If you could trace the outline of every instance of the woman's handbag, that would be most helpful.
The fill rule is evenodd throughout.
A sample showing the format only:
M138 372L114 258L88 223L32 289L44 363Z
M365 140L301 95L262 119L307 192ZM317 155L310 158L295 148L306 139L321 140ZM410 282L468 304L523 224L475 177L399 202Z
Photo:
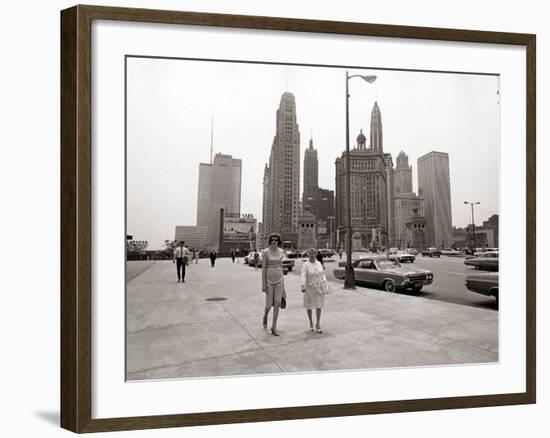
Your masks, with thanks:
M332 285L327 281L326 276L323 276L323 280L321 282L321 286L322 294L324 295L328 295L332 293L333 291Z
M287 305L286 301L286 297L284 296L281 298L281 302L280 307L282 309L286 309L286 305Z

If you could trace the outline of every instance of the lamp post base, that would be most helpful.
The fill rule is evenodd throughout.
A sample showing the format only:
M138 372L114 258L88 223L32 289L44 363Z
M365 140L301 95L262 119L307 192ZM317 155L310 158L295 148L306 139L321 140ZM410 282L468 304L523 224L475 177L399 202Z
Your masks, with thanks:
M348 289L351 290L355 289L354 271L352 266L346 266L345 268L344 289Z

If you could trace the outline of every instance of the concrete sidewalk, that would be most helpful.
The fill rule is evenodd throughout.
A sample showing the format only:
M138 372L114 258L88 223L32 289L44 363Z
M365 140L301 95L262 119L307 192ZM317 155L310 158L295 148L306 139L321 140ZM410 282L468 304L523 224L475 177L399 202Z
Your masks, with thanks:
M261 327L265 297L261 290L261 272L240 263L231 263L231 259L218 259L215 268L210 268L209 260L203 259L188 268L185 283L177 283L175 264L163 261L157 262L127 284L127 378L131 380L312 371L498 362L498 312L364 288L348 291L342 289L342 283L334 283L334 293L326 297L321 323L323 334L310 332L306 313L303 307L298 275L285 275L288 307L280 312L278 326L281 336L277 338ZM227 298L222 301L206 301L210 298Z

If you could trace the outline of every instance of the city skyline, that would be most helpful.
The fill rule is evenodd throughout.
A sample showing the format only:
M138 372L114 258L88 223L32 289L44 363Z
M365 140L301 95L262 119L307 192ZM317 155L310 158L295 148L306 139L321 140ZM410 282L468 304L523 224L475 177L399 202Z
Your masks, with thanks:
M173 235L174 225L194 225L197 216L198 176L198 163L207 162L210 151L211 114L215 116L214 151L242 158L242 212L251 213L262 221L262 189L264 168L274 134L273 114L286 88L296 96L296 111L301 133L313 131L311 136L303 135L302 144L312 137L318 153L320 187L334 189L334 160L345 148L343 113L343 69L159 60L135 59L128 66L128 232L139 239L148 240L152 249ZM454 225L462 227L469 223L469 211L455 207L466 199L478 196L482 204L476 208L477 224L498 212L498 106L496 102L496 78L486 76L378 71L377 87L350 86L350 132L352 137L361 129L370 137L370 111L376 97L384 115L384 151L395 158L402 149L412 162L432 150L449 151ZM208 103L200 102L190 89L198 82L214 88ZM143 205L159 205L166 214L161 220L158 213L148 211ZM155 165L166 170L162 179L151 170ZM475 151L480 160L473 164L468 156ZM178 190L177 183L182 174L185 188ZM175 203L171 193L177 193L182 202ZM419 141L426 130L431 140ZM299 199L303 193L303 182L299 180ZM413 181L417 182L417 169L413 166ZM149 161L154 150L159 156ZM305 157L300 149L299 162ZM229 86L236 81L243 86ZM318 87L325 82L331 86ZM448 147L437 147L445 142Z

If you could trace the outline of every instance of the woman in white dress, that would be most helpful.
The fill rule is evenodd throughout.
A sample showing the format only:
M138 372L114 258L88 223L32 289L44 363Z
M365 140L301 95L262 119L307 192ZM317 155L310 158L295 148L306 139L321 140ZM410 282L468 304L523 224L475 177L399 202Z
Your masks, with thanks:
M322 310L324 306L324 297L322 289L322 283L325 278L324 269L320 262L316 259L317 251L313 248L308 251L308 260L303 264L301 274L301 289L304 294L303 299L303 305L306 309L311 331L316 331L318 333L323 333L320 324ZM313 325L312 312L314 308L316 312L316 321L315 330Z
M263 321L263 327L267 330L268 317L271 307L273 307L273 315L271 333L275 336L279 336L277 329L277 321L282 298L284 295L284 280L282 262L284 256L284 252L280 247L282 240L280 234L274 233L269 236L269 247L263 251L262 258L262 290L266 295L265 307Z

